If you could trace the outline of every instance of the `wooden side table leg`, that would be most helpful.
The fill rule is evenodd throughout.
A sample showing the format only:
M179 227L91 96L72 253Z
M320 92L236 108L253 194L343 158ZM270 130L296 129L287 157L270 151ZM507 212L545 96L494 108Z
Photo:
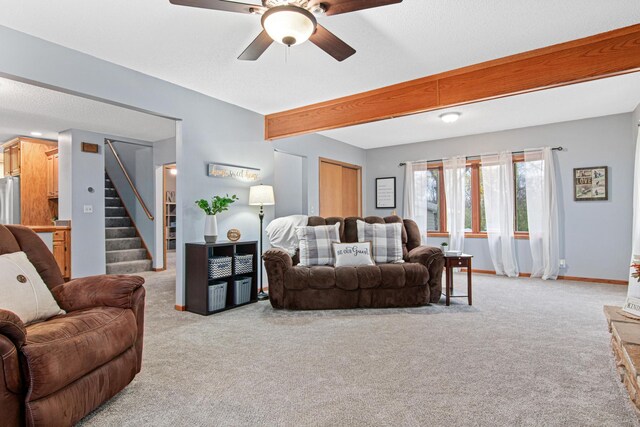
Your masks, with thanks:
M467 290L468 300L468 304L472 306L472 262L470 258L468 262L467 272L468 292Z

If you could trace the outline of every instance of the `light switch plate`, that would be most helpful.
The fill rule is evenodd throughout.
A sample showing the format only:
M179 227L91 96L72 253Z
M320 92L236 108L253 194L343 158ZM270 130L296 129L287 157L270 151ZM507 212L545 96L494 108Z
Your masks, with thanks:
M84 205L84 213L93 213L93 206L91 205Z

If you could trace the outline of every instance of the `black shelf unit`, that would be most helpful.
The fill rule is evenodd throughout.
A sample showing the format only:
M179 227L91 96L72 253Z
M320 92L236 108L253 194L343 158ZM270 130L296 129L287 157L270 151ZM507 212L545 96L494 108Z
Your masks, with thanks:
M257 281L258 265L258 252L257 241L241 241L235 242L225 241L214 243L186 243L185 248L185 261L186 310L195 313L203 315L210 315L257 302L258 285ZM209 279L208 270L208 259L213 256L227 256L233 258L234 254L244 255L253 254L252 273L235 274L235 261L232 265L232 275L223 278ZM208 285L215 281L227 281L226 306L222 309L209 312ZM252 277L250 302L242 304L234 304L234 280L240 277Z

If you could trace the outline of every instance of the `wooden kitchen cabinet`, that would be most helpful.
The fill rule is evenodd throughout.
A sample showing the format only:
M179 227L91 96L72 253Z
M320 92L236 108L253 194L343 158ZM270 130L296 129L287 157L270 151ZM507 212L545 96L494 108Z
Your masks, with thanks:
M9 171L8 175L15 176L20 175L21 163L21 149L20 144L16 144L9 147Z
M5 175L20 176L20 200L21 224L29 226L46 226L52 224L52 219L58 215L57 196L57 152L56 142L24 137L19 137L3 144L2 148L5 164ZM51 161L51 168L49 168L48 151L56 150Z
M57 230L53 232L53 254L62 274L63 278L67 280L70 278L71 269L70 252L70 230Z
M50 199L58 199L58 181L59 165L58 148L46 152L47 160L47 197Z

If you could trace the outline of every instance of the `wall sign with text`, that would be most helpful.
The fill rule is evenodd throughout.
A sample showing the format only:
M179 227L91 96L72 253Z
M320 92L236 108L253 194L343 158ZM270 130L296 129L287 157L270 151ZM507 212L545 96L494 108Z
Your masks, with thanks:
M385 177L383 178L376 178L376 209L396 209L396 177Z
M574 201L585 201L608 200L608 166L599 166L601 167L578 168L574 168Z
M208 165L208 175L217 178L230 178L244 182L254 182L260 179L261 170L257 168L212 163Z

